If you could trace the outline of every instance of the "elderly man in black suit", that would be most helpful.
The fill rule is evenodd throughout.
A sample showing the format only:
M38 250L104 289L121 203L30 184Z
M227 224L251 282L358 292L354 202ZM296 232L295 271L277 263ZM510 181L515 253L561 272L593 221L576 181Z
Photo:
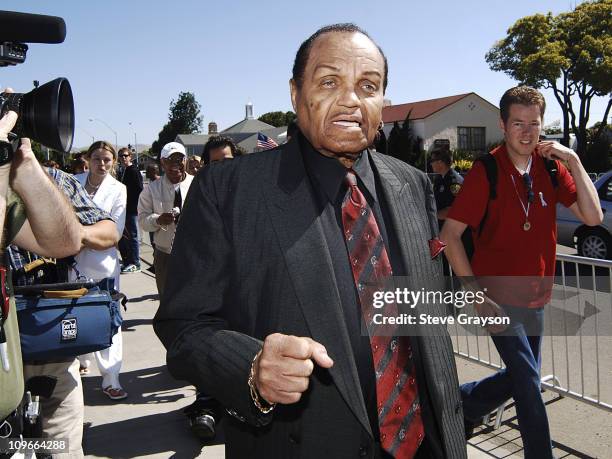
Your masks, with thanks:
M441 279L440 259L432 260L428 242L436 235L435 207L431 185L425 175L408 165L369 149L381 124L383 97L387 82L387 61L382 51L364 31L349 23L321 28L301 45L295 60L290 88L300 133L279 148L208 166L195 179L186 201L173 248L168 282L153 326L168 351L168 367L175 377L188 380L219 400L231 415L226 428L226 458L410 458L415 457L466 458L466 448L457 378L450 340L443 326L414 332L411 336L381 336L361 330L371 330L371 308L364 294L370 282L385 282L393 276Z

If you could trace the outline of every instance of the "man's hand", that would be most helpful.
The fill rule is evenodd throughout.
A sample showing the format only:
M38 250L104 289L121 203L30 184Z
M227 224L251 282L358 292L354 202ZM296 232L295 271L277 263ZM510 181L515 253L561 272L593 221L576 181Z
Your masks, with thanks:
M160 215L159 216L156 220L157 224L158 224L163 226L168 225L174 222L174 217L172 213L167 212Z
M593 183L589 177L577 154L572 150L555 141L543 141L538 143L536 151L541 156L550 159L559 159L566 162L576 186L576 202L569 207L577 218L587 225L592 226L596 226L601 224L603 220L603 214L599 197Z
M11 170L10 183L14 190L19 194L23 189L23 187L33 186L33 179L40 175L40 166L32 149L30 139L26 138L21 138L19 147L15 153L11 166Z
M8 141L8 134L13 128L16 123L18 116L16 112L12 111L8 111L0 120L0 141Z
M541 156L553 160L558 159L562 161L568 162L572 159L577 159L577 154L571 149L563 145L556 141L542 141L537 144L536 152Z
M493 318L498 317L506 317L504 310L498 305L494 301L487 297L485 297L485 301L482 303L474 303L474 306L479 317L489 317ZM500 333L504 331L507 327L507 325L501 324L492 324L485 327L490 333Z
M12 130L17 122L18 114L14 111L8 111L0 120L0 141L8 141L8 135ZM10 87L4 90L4 93L8 94L9 93L13 93L13 91Z
M266 337L263 348L254 368L255 376L255 385L260 395L270 404L275 403L288 404L297 403L309 385L309 378L313 371L315 363L324 368L329 368L333 366L333 361L328 355L324 346L308 337L297 337L276 333Z

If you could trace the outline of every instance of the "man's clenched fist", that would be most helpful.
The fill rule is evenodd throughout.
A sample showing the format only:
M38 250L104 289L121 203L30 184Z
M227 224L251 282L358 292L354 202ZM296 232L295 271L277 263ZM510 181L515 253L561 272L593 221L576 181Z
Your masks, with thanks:
M256 362L254 370L254 381L259 394L269 403L291 404L299 401L303 393L307 390L309 383L309 378L313 371L315 363L324 368L329 368L333 366L333 361L328 355L324 346L308 337L297 337L275 333L266 337L262 350Z

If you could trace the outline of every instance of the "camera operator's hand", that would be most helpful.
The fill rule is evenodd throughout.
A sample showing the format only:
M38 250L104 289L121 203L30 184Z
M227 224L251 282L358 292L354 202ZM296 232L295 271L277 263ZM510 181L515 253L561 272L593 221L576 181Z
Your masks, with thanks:
M15 125L18 117L18 114L14 111L8 111L0 120L0 141L8 141L8 135L11 131ZM8 87L3 93L11 93L14 91Z
M26 138L21 138L19 147L15 153L11 166L10 183L12 188L19 194L24 190L24 187L32 186L34 178L40 176L41 173L44 174L37 160L31 147L30 139Z
M16 123L18 117L17 113L13 111L8 111L0 120L0 141L8 141L8 134L12 129Z

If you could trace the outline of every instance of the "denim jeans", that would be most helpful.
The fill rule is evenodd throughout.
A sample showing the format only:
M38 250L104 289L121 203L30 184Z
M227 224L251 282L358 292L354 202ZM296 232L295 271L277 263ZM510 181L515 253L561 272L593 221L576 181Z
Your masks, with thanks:
M124 267L130 264L140 266L138 231L138 223L136 214L127 214L126 216L124 233L119 243L119 249Z
M514 399L526 459L536 458L541 459L552 458L552 447L546 410L540 391L541 350L544 315L544 308L531 309L520 307L503 306L504 310L510 318L511 322L507 330L499 334L492 334L491 337L506 367L492 375L479 381L464 384L460 387L463 403L464 417L469 421L476 421L494 410L511 397Z

